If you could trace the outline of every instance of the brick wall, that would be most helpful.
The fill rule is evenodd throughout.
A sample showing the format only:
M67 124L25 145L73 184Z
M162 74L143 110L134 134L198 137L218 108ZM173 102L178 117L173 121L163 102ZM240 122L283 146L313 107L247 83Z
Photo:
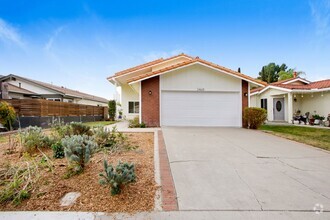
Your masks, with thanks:
M244 110L244 108L248 107L248 96L245 96L245 93L248 94L248 82L243 80L242 81L242 112L243 110L242 115L243 116ZM242 119L242 124L245 129L247 126L244 122L243 118Z
M155 76L155 77L144 80L141 83L141 91L142 95L141 99L142 105L142 122L143 122L149 127L159 127L160 125L160 120L159 116L160 112L159 107L160 106L159 101L160 103L159 94L159 76ZM148 93L151 92L151 94Z

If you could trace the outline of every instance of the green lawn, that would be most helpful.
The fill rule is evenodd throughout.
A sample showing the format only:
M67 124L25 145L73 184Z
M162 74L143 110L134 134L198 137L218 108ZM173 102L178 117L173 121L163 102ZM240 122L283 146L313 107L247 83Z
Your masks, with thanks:
M330 150L330 129L325 129L309 127L288 126L276 125L264 125L262 126L261 126L260 130L266 131L278 136L286 138L292 140L310 145L327 150Z
M87 125L92 127L101 126L103 126L110 125L115 123L115 121L97 121L93 122L86 122L82 124Z

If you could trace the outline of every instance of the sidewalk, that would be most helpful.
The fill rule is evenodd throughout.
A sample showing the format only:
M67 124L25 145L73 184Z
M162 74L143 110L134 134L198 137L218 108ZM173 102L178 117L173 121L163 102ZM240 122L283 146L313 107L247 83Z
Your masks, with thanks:
M110 130L115 126L119 132L154 132L158 130L162 130L159 128L128 128L129 124L129 122L127 121L120 121L116 123L106 126L105 125L105 129Z
M94 213L92 212L20 212L0 212L0 220L43 220L45 219L50 220L54 219L59 220L130 220L164 220L168 219L173 220L196 220L205 219L209 220L228 219L242 219L246 220L265 219L285 219L291 220L295 219L299 220L304 219L330 219L330 212L324 212L320 213L305 211L242 211L236 210L238 211L186 211L164 212L153 212L149 213L145 212L133 214L133 215L118 213L110 214L99 212Z

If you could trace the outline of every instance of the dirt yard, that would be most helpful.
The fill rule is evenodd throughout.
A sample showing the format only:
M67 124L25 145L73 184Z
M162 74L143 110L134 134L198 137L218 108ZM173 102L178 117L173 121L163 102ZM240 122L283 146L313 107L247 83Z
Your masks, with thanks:
M152 133L125 133L132 146L138 146L136 149L111 155L109 153L101 152L95 153L83 173L67 179L63 178L66 172L67 162L66 158L60 159L52 159L52 149L44 149L43 152L54 162L53 172L42 169L41 176L37 189L32 194L30 198L25 200L18 206L9 203L1 205L0 210L29 211L35 210L62 211L123 212L152 211L154 208L154 201L156 186L154 179L154 142ZM111 196L109 187L100 185L99 182L99 173L103 172L103 160L105 159L110 163L116 164L119 160L126 162L131 162L135 163L136 174L137 178L135 182L126 186L119 195ZM0 170L5 168L9 164L14 164L21 159L21 153L17 152L10 154L5 154L6 148L8 147L6 142L2 140L0 148ZM69 207L60 207L60 200L67 192L80 192L81 196L77 200L75 204ZM33 156L42 158L41 152Z

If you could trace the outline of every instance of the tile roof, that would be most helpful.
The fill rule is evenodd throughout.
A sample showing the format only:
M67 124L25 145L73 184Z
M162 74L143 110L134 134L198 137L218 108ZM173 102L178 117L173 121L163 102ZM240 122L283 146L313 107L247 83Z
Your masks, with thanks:
M319 89L330 88L330 79L318 81L312 82L310 82L310 84L303 85L285 84L282 83L292 80L292 77L291 79L283 81L272 83L267 85L283 88L293 90L306 90ZM261 91L264 88L258 88L251 90L251 93L253 93Z
M186 54L182 53L178 55L177 55L167 58L166 59L162 58L152 61L146 63L130 68L120 71L116 73L114 73L116 74L107 78L108 79L109 79L123 75L131 72L135 71L158 64L168 60L174 59L178 57L182 56L186 57L190 59L194 59L192 57Z
M10 77L10 76L22 79L26 81L29 81L33 83L49 89L63 94L64 95L70 96L78 98L87 99L87 100L96 101L104 103L108 103L108 100L104 98L96 96L95 96L85 93L75 90L69 89L64 87L58 86L51 84L27 78L12 74L9 75L5 77Z
M275 82L269 84L274 85L276 85L284 83L291 81L295 79L301 79L301 80L309 82L309 81L305 79L300 77L295 77L297 78L291 78L283 80L282 80Z
M176 64L172 65L156 71L145 74L139 75L131 78L127 80L127 83L129 83L146 78L150 77L151 76L157 75L167 71L173 70L177 68L181 67L194 63L201 63L212 67L229 73L231 74L247 80L263 85L268 85L264 82L260 81L248 76L230 69L213 63L199 58L199 56L188 61L186 61Z
M26 94L31 95L36 94L30 91L16 86L12 84L8 83L8 91L21 94Z

